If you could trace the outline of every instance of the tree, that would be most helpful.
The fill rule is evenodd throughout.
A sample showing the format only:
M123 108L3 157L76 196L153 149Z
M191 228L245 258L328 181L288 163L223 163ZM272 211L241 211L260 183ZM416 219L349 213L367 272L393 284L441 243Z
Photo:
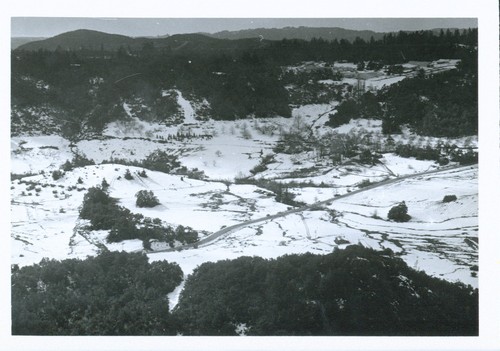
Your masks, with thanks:
M455 195L445 195L442 201L444 203L450 202L457 201L457 196Z
M138 238L139 233L134 220L132 216L123 216L118 220L114 223L106 239L108 243L116 242L120 242L125 240L129 240Z
M402 202L395 206L390 209L388 213L388 219L393 220L397 222L405 222L409 221L412 217L406 212L408 212L408 208L403 200Z
M88 166L89 165L95 165L95 162L90 159L88 159L85 155L78 153L76 153L73 158L71 162L72 168Z
M358 103L354 99L350 99L344 101L336 107L336 114L329 114L329 120L326 124L334 128L335 128L341 125L349 123L351 119L360 118L360 108Z
M67 172L72 170L73 168L73 164L68 160L66 160L66 161L61 168L62 168L63 171Z
M57 180L64 176L64 172L59 170L54 170L52 173L52 178L55 180Z
M126 169L124 176L124 178L128 180L132 180L133 178L133 177L129 169Z
M181 164L177 157L177 156L169 154L165 151L157 149L146 157L142 162L142 166L150 170L157 171L165 173L169 173L173 170L181 166Z
M109 185L109 184L106 180L104 177L101 183L101 186L103 190L104 190L108 189Z
M188 243L194 243L199 240L198 239L198 232L197 232L190 227L185 227L181 225L180 225L176 228L175 233L175 237L177 241Z
M154 207L160 204L159 200L158 199L154 194L152 191L143 190L139 190L135 195L136 199L136 206L141 207L150 207L148 208Z
M80 216L81 218L90 220L92 227L97 230L104 229L110 229L120 218L119 214L120 210L119 206L116 204L117 200L109 196L106 191L98 187L90 187L84 197L82 205L80 209Z

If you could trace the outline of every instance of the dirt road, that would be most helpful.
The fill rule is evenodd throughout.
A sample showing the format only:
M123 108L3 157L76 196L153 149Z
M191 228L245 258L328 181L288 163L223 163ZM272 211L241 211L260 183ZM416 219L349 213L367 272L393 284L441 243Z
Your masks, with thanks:
M226 236L234 232L253 224L269 221L274 219L309 210L316 207L320 206L328 205L335 201L366 191L383 186L389 185L398 182L408 179L439 173L451 171L459 169L464 169L477 167L477 165L468 165L466 166L455 166L429 171L402 176L376 183L348 193L321 201L308 205L286 211L247 221L224 228L210 235L195 243L179 246L175 248L169 248L152 251L147 251L147 253L151 253L168 252L200 247L209 245L220 237Z

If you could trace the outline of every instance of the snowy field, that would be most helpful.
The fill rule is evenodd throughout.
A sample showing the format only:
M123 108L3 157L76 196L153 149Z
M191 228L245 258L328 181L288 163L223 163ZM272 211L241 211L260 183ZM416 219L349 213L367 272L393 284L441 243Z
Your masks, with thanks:
M326 160L318 159L313 151L291 155L274 153L273 149L283 132L289 130L294 123L305 123L317 136L332 128L321 128L338 103L306 105L295 108L290 119L280 117L234 121L196 121L193 105L177 90L177 101L184 116L184 123L172 126L142 121L131 115L127 121L109 123L102 138L80 141L74 144L59 136L16 136L11 139L11 174L26 176L11 181L11 260L13 264L27 265L37 263L44 257L56 259L81 258L97 254L100 247L105 246L110 250L142 251L142 241L132 240L110 244L106 242L107 231L89 231L85 229L86 221L79 219L79 209L87 189L100 184L104 178L110 184L109 193L132 212L159 218L166 224L189 226L200 232L201 239L226 227L241 224L239 228L197 248L148 254L151 260L167 260L177 262L187 275L203 262L255 255L271 259L286 254L310 252L322 255L350 244L360 244L378 249L390 248L411 266L437 277L478 286L478 280L471 268L478 264L478 198L477 167L456 168L410 178L357 193L364 181L373 183L440 169L435 162L398 157L390 153L383 154L380 165L366 166L353 164L336 166ZM113 158L138 161L157 150L163 150L178 156L183 166L201 169L207 177L203 180L149 171L147 179L136 175L143 168L99 163ZM311 205L330 199L328 204L281 216L274 216L287 211L290 207L276 201L273 193L253 185L234 184L234 179L252 176L251 170L269 154L274 154L274 159L254 179L269 179L291 185L289 191L296 195L295 200ZM405 128L402 135L392 135L394 143L409 143L417 145L455 144L460 147L477 147L477 137L442 139L417 136ZM383 140L380 120L360 119L334 129L340 133L356 133ZM78 153L94 161L97 165L75 168L56 181L51 173ZM387 220L388 209L404 200L412 219L404 224ZM152 190L162 204L153 208L137 208L134 195L140 190ZM393 84L402 77L372 77L372 84ZM457 62L443 61L428 69L448 69ZM446 203L442 202L444 195L457 195L457 201ZM173 306L182 287L178 287L170 297ZM355 69L354 65L345 63L335 66L347 70ZM130 170L135 179L124 180L125 169ZM191 136L179 140L172 137L180 134ZM244 223L262 218L258 223Z

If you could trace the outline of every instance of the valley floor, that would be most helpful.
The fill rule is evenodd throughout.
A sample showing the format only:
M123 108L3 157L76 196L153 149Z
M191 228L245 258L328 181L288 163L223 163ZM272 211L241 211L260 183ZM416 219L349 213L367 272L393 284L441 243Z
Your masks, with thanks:
M236 137L220 136L208 141L197 141L200 145L177 145L183 162L201 166L208 173L209 179L201 180L149 171L146 179L136 175L142 169L110 163L76 168L55 181L49 172L12 181L12 263L23 265L39 262L44 257L57 259L80 258L96 254L103 245L112 250L139 251L143 249L140 239L110 244L106 242L107 231L85 231L86 221L79 219L79 208L87 188L100 184L105 177L109 185L110 195L119 199L120 205L149 217L157 217L170 224L190 226L202 232L202 238L234 225L243 225L200 247L166 252L148 253L151 260L166 260L178 262L186 275L203 262L247 256L276 257L286 254L307 252L329 253L336 247L358 244L374 248L389 248L400 255L412 267L451 281L460 281L477 287L477 278L471 268L477 267L478 255L477 166L455 168L433 173L440 168L430 161L421 161L384 154L381 164L369 167L352 165L333 167L317 162L308 155L277 155L276 160L260 177L274 179L284 183L298 181L311 183L290 190L297 195L296 199L310 205L330 199L335 201L285 215L290 207L276 201L272 192L253 185L223 183L222 179L229 179L247 172L259 162L260 148L270 141L268 135L260 138L256 137L250 141ZM13 164L34 157L28 164L36 166L49 161L51 150L39 146L57 143L61 164L65 155L72 152L61 138L23 138L31 150L14 154ZM162 204L152 209L136 208L134 194L141 189L152 190ZM398 223L386 220L389 208L404 200L412 217L408 223ZM359 184L365 179L375 182L430 171L426 174L358 192ZM116 148L116 144L94 141L100 146L101 158ZM78 148L90 157L94 156L92 140L78 144ZM148 153L142 149L155 150L146 140L139 149L135 140L135 153ZM306 174L290 176L291 171L308 169L314 165L318 168ZM457 202L443 203L443 197L450 194L457 195ZM122 177L129 168L135 179L128 181ZM220 157L215 153L214 148L223 150ZM227 127L228 123L223 121L217 128ZM245 223L260 218L265 218L257 223ZM290 157L301 164L296 167ZM165 145L155 143L156 148Z
M166 260L179 263L186 277L203 262L250 256L273 258L286 254L310 252L324 254L351 244L358 244L376 249L390 248L412 267L443 279L478 286L478 166L459 167L455 164L440 168L436 162L400 157L388 152L383 154L380 163L371 166L350 162L335 164L310 150L293 154L273 153L282 131L304 124L319 135L336 103L301 106L293 110L293 119L277 118L231 121L195 121L190 103L179 93L179 104L184 110L186 123L174 127L144 122L132 116L127 122L113 122L108 125L101 138L82 140L74 144L57 135L26 135L11 137L11 172L17 176L11 182L11 264L30 265L44 259L84 258L96 254L103 248L135 252L144 250L140 240L128 240L117 243L107 243L108 232L87 230L88 222L79 218L79 210L86 190L107 180L110 195L118 199L119 205L147 217L158 218L170 225L185 225L200 232L199 245L171 250L153 242L153 252L148 252L151 261ZM132 161L143 160L155 150L161 150L177 156L185 167L202 169L206 177L201 180L147 170L148 178L137 176L142 168L102 162L117 159ZM271 180L285 185L305 207L298 210L277 201L273 192L256 185L237 183L237 179ZM379 120L361 119L334 129L339 133L369 135L373 139L384 141ZM443 140L415 135L404 129L403 134L391 136L394 142L427 145L448 142L461 146L477 146L477 137ZM96 165L75 168L56 181L51 173L79 153L94 161ZM161 204L153 208L137 208L134 195L141 190L153 191ZM408 207L410 222L400 223L387 220L388 211L403 200ZM259 173L250 172L270 154L274 157ZM176 304L182 285L170 295L171 308ZM179 132L195 136L182 140L169 140ZM454 194L458 200L445 203L442 198ZM123 177L128 168L134 178L128 181Z

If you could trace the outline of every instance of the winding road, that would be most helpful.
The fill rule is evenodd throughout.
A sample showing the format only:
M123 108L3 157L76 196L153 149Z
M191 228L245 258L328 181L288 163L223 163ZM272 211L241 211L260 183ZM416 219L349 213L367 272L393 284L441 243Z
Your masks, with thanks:
M188 244L172 248L168 248L157 250L145 251L150 254L156 253L177 251L192 248L196 248L209 245L217 239L223 236L226 236L241 229L254 224L267 221L297 213L303 212L319 206L328 205L337 200L343 199L356 194L376 188L389 185L395 183L408 179L415 178L432 174L447 172L460 169L470 169L479 167L477 165L458 166L454 166L428 171L401 176L376 183L345 194L331 198L308 205L285 211L259 218L239 223L222 229L208 236L193 244Z

